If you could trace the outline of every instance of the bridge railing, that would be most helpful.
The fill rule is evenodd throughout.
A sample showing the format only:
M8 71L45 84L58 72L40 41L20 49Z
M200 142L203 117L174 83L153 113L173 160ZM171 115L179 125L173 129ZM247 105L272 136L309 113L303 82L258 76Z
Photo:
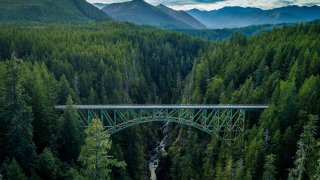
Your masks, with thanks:
M192 104L166 105L146 104L141 105L131 104L127 104L115 105L109 104L111 105L72 105L73 108L80 109L264 109L268 108L268 105L264 104L219 104L215 105L209 104L208 105L204 104ZM59 105L54 107L57 109L64 109L68 106L66 105Z

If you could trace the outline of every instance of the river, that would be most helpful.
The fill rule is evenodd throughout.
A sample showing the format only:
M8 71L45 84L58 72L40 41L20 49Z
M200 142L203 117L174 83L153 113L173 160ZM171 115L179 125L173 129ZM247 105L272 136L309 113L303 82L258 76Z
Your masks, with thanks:
M155 149L150 152L149 151L150 157L148 162L149 164L150 176L150 180L157 180L156 171L157 168L159 164L159 161L161 153L165 153L166 152L165 147L167 143L168 134L167 136L169 126L169 122L168 122L161 127L162 137L163 137L161 141L157 143L157 145Z

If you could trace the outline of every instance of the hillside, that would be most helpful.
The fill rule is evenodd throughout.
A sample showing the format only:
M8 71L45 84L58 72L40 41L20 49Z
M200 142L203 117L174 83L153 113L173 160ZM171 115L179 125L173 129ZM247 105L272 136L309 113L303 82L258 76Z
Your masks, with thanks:
M225 7L221 9L209 11L201 11L197 9L194 9L187 11L188 13L210 28L217 28L240 27L252 25L267 24L292 23L310 21L320 18L320 7L316 6L306 7L292 6L283 7L268 10L264 10L257 8L253 8L231 7Z
M231 146L214 138L209 137L198 131L194 131L190 128L176 128L170 138L169 153L159 161L163 163L158 174L159 179L245 179L318 179L320 174L320 149L319 145L320 139L319 123L320 109L320 59L319 55L320 41L319 35L320 31L320 24L317 22L304 25L286 26L269 32L265 32L249 38L239 34L234 35L229 41L217 42L214 46L196 59L191 73L187 80L181 102L195 104L262 104L267 103L270 107L261 113L248 112L244 135L234 141ZM167 175L168 170L173 173Z
M111 4L102 9L103 11L114 19L120 21L132 22L132 23L140 25L148 25L153 26L170 29L189 29L193 27L175 18L142 0L134 0L129 2L117 3Z
M195 29L206 29L206 26L202 24L197 20L193 17L184 11L177 11L170 8L162 4L159 5L155 7L157 7L157 8L173 17L189 25Z
M88 171L80 171L79 166L84 167L78 159L81 148L84 144L84 129L78 120L76 112L71 109L64 113L54 110L54 105L61 104L121 104L173 103L179 100L182 88L182 82L191 70L193 61L200 51L204 51L207 45L205 41L188 37L180 33L174 33L156 29L139 27L128 23L110 22L106 23L94 23L79 25L0 25L0 116L2 123L0 127L0 174L6 179L15 179L19 175L36 176L42 179L92 179L93 175ZM126 161L126 170L112 167L112 179L139 179L146 176L147 166L146 153L156 144L158 132L152 130L160 128L158 124L148 124L139 126L135 126L112 136L113 142L111 153L116 158ZM106 176L105 171L100 171L102 175ZM12 131L18 124L20 128ZM13 170L14 177L9 176Z
M96 8L92 5L83 0L24 0L0 0L0 22L42 22L59 23L76 22L99 21L104 21L111 19L101 11Z

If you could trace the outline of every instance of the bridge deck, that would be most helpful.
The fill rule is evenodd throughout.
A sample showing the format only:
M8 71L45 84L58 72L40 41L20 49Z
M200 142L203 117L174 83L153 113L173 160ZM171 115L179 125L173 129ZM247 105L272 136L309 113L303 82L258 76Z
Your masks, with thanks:
M126 104L128 105L122 104L124 105L73 105L74 108L79 109L264 109L268 108L268 105L264 104L228 104L208 105L200 105L196 104L184 105L159 105L151 104L139 105L133 104L135 105ZM57 109L64 109L68 106L64 105L59 105L54 107Z

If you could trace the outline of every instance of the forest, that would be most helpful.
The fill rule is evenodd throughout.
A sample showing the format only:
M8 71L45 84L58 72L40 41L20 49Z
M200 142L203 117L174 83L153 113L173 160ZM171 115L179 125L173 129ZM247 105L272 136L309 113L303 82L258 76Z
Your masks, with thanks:
M247 26L239 28L234 28L214 29L174 29L174 31L181 32L182 32L189 35L190 36L215 41L219 41L223 40L230 39L233 34L240 33L248 37L250 36L259 34L261 32L265 31L269 31L275 28L279 27L279 28L283 26L285 24L276 24L272 25L267 24L265 25L255 25Z
M267 104L271 107L260 113L254 113L247 117L246 129L241 138L235 140L231 146L217 139L195 129L177 124L170 124L167 153L161 155L160 165L157 170L158 179L261 179L265 180L280 179L320 179L320 135L319 131L320 97L320 22L313 22L305 24L288 25L248 37L240 33L235 33L228 39L220 41L212 41L191 37L183 33L138 26L127 23L106 22L75 25L38 24L1 25L0 36L0 179L145 179L148 175L147 152L154 147L159 137L160 122L134 126L111 136L104 132L102 123L97 119L86 129L79 124L76 110L70 106L63 112L56 111L53 106L61 104L169 104L253 104ZM100 156L99 163L95 161L95 156Z
M181 129L179 137L184 137L179 144L172 144L169 155L172 160L171 175L173 179L313 179L319 179L320 161L319 137L320 89L320 60L319 56L320 42L320 28L319 23L311 23L306 25L302 24L275 29L271 32L265 32L247 39L244 35L236 34L227 41L219 42L210 49L196 58L192 71L187 79L182 98L182 103L227 104L232 103L236 104L267 103L270 107L257 116L253 115L249 117L243 139L236 140L232 146L232 148L220 142L215 138L205 141L203 135L187 129Z
M104 13L98 10L93 6L84 0L53 0L55 1L47 0L46 1L40 0L1 0L0 7L0 23L17 23L21 24L34 23L63 23L61 24L74 23L99 22L108 21L112 19Z

